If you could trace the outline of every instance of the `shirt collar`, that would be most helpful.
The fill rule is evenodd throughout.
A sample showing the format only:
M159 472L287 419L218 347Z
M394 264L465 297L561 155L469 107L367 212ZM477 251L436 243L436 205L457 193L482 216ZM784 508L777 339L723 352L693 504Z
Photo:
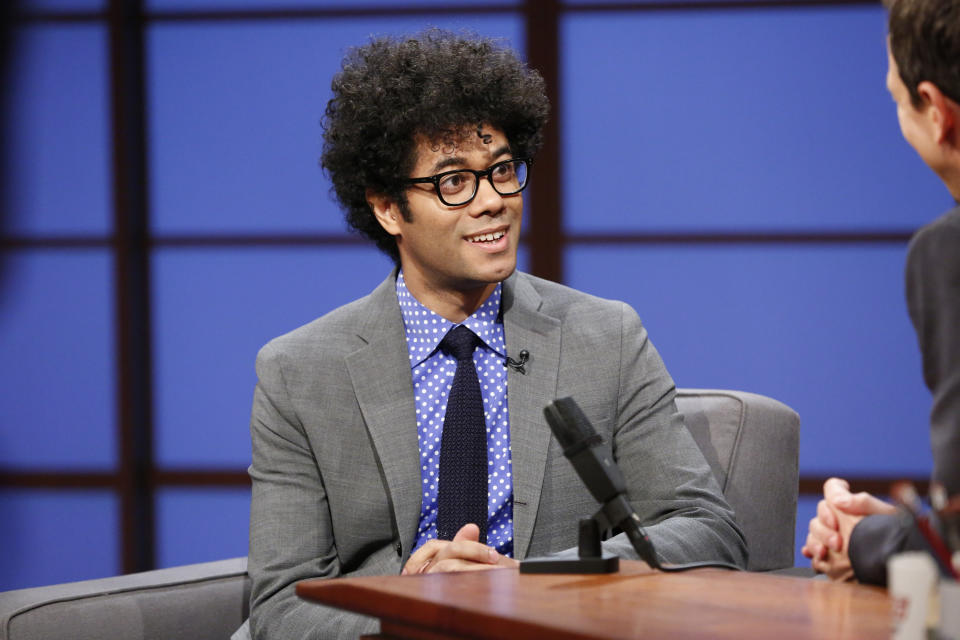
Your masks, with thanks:
M456 325L420 303L406 287L402 271L399 271L396 281L396 293L403 319L411 367L415 367L429 357L436 349L447 332ZM474 313L461 323L475 333L488 348L501 356L506 357L502 319L500 319L500 307L502 283L498 283L495 289Z

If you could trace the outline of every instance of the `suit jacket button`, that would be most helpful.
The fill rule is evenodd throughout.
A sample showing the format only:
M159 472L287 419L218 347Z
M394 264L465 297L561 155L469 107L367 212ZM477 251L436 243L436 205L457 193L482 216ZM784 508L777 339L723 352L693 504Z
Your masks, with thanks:
M398 556L398 557L402 557L402 545L399 541L395 543L395 549Z

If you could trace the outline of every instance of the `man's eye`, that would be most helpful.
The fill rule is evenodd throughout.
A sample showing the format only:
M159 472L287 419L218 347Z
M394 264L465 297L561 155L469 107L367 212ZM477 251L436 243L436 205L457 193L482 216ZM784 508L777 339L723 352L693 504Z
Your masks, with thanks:
M439 188L442 193L449 195L455 194L460 192L467 186L469 182L466 175L461 173L455 173L443 177L439 182Z
M510 162L493 167L491 174L495 182L506 182L513 179L515 172L514 163Z

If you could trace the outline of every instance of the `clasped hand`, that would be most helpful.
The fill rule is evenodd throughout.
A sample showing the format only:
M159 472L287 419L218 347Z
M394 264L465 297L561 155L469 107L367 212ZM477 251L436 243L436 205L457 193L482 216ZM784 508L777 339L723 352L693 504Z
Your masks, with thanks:
M854 579L854 575L849 556L849 540L854 527L867 515L895 513L895 507L865 492L851 494L848 481L838 478L829 478L824 485L824 498L818 502L816 517L810 520L806 542L801 551L804 556L811 559L812 568L819 573L823 573L833 580L845 581Z
M519 561L500 554L493 548L479 542L479 528L474 524L466 524L457 533L452 540L430 540L412 554L403 568L401 575L410 575L422 573L428 573L492 569L497 568L516 567Z

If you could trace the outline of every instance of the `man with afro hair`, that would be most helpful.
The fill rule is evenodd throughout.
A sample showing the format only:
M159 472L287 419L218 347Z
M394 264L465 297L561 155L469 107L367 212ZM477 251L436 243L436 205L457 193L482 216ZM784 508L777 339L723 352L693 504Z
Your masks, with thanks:
M308 578L400 574L515 567L519 559L568 551L577 545L577 519L590 517L598 507L552 437L542 409L557 397L573 396L611 448L626 477L628 497L663 562L746 562L745 542L709 468L677 412L673 382L634 311L623 303L604 300L515 271L526 187L548 113L543 80L511 51L488 40L434 30L406 39L376 39L346 55L326 111L323 161L349 225L391 256L397 266L372 293L270 342L259 353L251 428L253 451L249 573L252 579L251 630L256 638L333 638L377 632L377 620L298 600L294 584ZM622 533L604 542L605 551L636 559L637 555Z

